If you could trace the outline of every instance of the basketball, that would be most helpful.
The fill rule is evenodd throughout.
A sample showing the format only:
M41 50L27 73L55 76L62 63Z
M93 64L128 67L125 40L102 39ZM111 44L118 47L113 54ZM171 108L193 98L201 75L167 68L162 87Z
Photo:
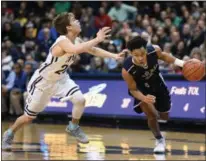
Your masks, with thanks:
M186 61L183 67L183 71L182 71L185 78L190 81L198 81L202 79L204 77L205 73L205 67L201 61L197 59L191 59L187 61Z

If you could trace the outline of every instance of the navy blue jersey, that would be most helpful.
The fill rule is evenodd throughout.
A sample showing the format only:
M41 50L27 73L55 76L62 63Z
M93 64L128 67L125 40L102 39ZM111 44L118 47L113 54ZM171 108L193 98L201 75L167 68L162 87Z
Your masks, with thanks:
M123 67L134 79L136 83L138 89L144 93L158 93L158 89L159 91L161 86L162 87L166 87L165 83L161 74L159 70L158 57L154 47L152 45L148 45L146 48L147 52L147 67L144 67L136 65L132 62L132 57L128 57L125 61ZM165 89L167 88L163 88Z

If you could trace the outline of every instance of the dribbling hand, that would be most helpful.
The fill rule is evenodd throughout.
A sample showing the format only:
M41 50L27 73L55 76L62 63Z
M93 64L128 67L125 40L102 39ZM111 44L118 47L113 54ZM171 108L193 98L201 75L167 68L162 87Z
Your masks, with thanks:
M142 101L149 104L154 104L156 101L156 97L152 95L146 95Z
M98 31L97 35L96 39L97 38L99 42L101 42L105 40L107 38L111 36L112 35L107 34L111 31L111 28L109 27L104 27Z

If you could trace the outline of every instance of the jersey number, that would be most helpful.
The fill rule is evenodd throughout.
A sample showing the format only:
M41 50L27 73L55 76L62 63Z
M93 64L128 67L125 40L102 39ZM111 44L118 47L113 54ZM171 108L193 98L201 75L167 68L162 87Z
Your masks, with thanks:
M62 65L62 69L55 72L55 73L60 75L61 74L65 73L68 67L68 65Z

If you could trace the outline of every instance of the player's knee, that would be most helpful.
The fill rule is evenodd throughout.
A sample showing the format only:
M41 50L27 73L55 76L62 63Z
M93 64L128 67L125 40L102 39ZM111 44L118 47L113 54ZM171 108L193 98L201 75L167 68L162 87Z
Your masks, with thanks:
M147 118L149 120L158 120L158 116L155 114L150 114L152 115L148 115Z
M36 118L34 118L24 114L23 117L24 115L24 123L29 123L33 120Z
M84 107L86 102L85 97L84 99L83 94L81 98L78 98L79 101L78 102L80 105Z
M75 95L72 101L73 104L75 105L79 104L77 105L84 107L86 102L86 101L83 94L80 92L79 93Z
M169 120L169 114L167 113L160 113L160 118L161 120L165 120L165 121Z
M158 114L156 112L150 111L152 112L149 112L145 115L147 115L147 119L150 120L157 120L158 118Z
M148 120L157 120L158 118L158 113L157 113L155 109L154 111L154 106L151 104L146 103L142 103L141 106L143 110L146 115Z
M153 108L154 106L155 105L151 103L147 103L143 102L142 101L141 106L145 108L145 107L148 108Z

